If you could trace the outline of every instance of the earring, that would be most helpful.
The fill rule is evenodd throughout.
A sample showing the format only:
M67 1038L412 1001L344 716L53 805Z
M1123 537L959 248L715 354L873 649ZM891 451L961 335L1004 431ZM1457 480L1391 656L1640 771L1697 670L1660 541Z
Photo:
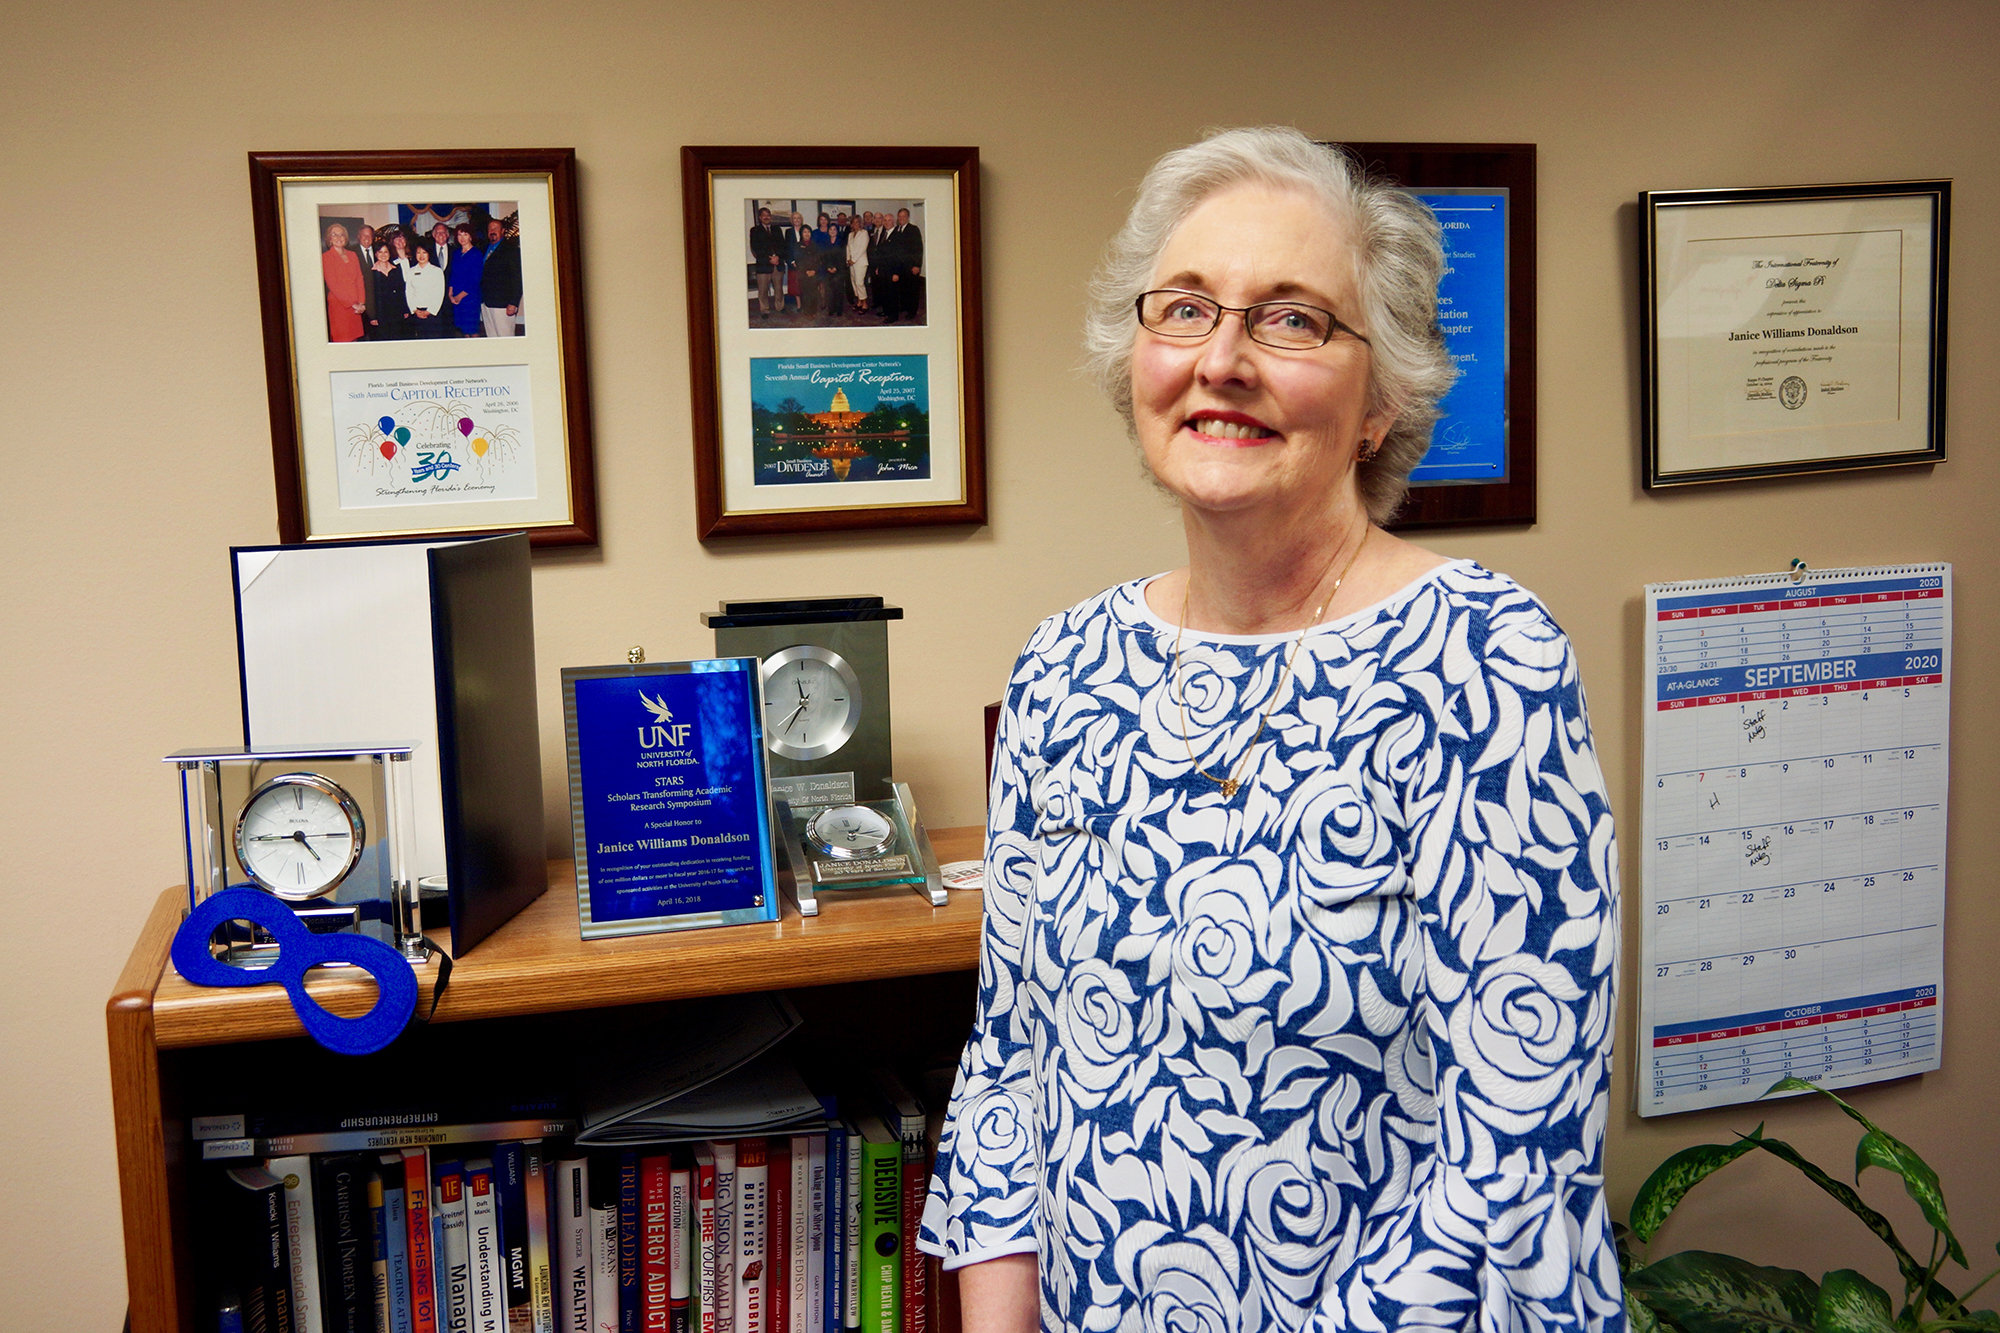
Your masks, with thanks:
M1372 440L1364 439L1359 442L1358 461L1365 463L1373 460L1379 450Z

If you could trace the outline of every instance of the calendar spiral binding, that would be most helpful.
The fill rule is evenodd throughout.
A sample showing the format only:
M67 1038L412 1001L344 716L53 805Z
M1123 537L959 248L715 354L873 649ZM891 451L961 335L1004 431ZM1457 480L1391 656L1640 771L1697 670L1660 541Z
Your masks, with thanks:
M1950 571L1950 562L1927 562L1910 564L1858 567L1809 568L1801 564L1794 570L1706 579L1689 580L1645 585L1647 594L1673 594L1741 589L1799 582L1799 572L1814 580L1860 577L1869 578L1930 575Z

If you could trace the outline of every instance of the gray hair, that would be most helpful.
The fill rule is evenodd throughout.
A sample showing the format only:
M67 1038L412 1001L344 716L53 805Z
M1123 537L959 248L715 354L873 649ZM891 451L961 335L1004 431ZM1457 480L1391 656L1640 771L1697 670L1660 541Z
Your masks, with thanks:
M1125 224L1111 241L1090 286L1084 338L1089 369L1132 429L1134 418L1131 365L1137 297L1149 287L1159 256L1183 221L1211 195L1227 187L1252 182L1299 190L1323 202L1346 233L1354 267L1362 325L1370 340L1370 410L1396 418L1371 460L1359 464L1359 486L1371 520L1385 523L1403 501L1411 472L1428 448L1439 401L1457 377L1436 318L1436 289L1444 266L1438 221L1428 208L1401 188L1368 176L1347 149L1316 143L1291 126L1222 130L1162 157L1148 172Z

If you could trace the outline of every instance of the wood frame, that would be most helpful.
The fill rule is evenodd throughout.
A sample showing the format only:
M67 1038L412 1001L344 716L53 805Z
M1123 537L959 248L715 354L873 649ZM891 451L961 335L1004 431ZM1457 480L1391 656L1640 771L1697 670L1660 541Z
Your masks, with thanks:
M681 154L697 527L699 537L983 524L987 516L978 150L974 147L767 147L685 146ZM938 308L897 338L871 329L806 325L740 331L724 327L716 276L731 269L717 254L720 206L733 233L736 211L747 198L780 197L778 186L789 183L830 199L821 187L842 178L864 189L881 187L885 177L928 182L936 200L949 199L955 234L948 246L927 213L924 280L930 290L951 292L956 299L939 303L955 316L955 328L938 326ZM925 480L864 480L867 488L908 487L919 497L901 502L875 490L847 503L808 504L808 492L825 492L847 482L807 487L764 485L763 503L730 503L732 489L746 494L757 476L749 350L762 350L772 357L895 356L907 348L924 348L930 390L926 412L957 424L928 438ZM716 183L732 177L771 188L717 204ZM941 254L950 254L954 269L940 276Z
M525 530L535 546L589 546L598 541L593 439L579 250L575 152L572 148L248 153L280 540L288 543L361 537L469 535ZM472 367L485 340L334 344L322 310L294 309L296 294L307 289L287 251L285 190L351 184L357 193L379 189L384 183L407 184L413 194L486 182L517 187L524 196L546 195L548 275L526 263L530 295L541 289L551 296L541 328L532 303L525 314L529 335L509 349L539 388L534 396L535 442L542 451L559 445L560 462L537 466L535 496L465 523L426 521L455 518L451 503L360 511L385 517L336 526L314 521L314 512L329 513L325 473L335 465L315 460L315 449L331 457L337 429L317 386L302 391L301 351L315 367L331 361L337 370L447 370ZM429 366L398 367L399 355L359 357L344 352L352 344L376 349L449 347L464 354ZM560 511L550 496L559 483L565 492ZM322 477L318 493L310 492L315 472Z
M1646 488L1944 463L1951 180L1642 192L1639 199L1642 265L1642 478ZM1790 283L1776 308L1752 294L1727 335L1747 350L1711 382L1696 384L1697 365L1715 361L1698 353L1702 339L1668 337L1663 325L1678 294L1663 291L1663 258L1690 263L1685 252L1700 244L1718 247L1707 262L1724 266L1716 282L1758 283L1749 266L1773 261L1748 257L1745 246L1769 248L1782 267L1823 268L1821 276L1764 279L1765 289ZM1846 288L1833 302L1818 293L1837 289L1815 285L1842 263L1865 260L1855 243L1894 234L1895 271L1879 270L1875 287L1883 297L1894 286L1896 337L1883 338L1881 314L1870 320L1862 269L1848 268ZM1698 458L1690 421L1697 397L1715 420L1707 438L1731 441L1723 451L1737 458ZM1663 357L1685 393L1678 419L1669 420ZM1888 419L1849 409L1871 391L1895 404ZM1928 225L1927 254L1912 262L1907 232ZM1843 407L1814 419L1813 409L1843 391ZM1839 323L1848 316L1867 326L1858 345L1846 341L1859 327ZM1786 319L1821 314L1818 327ZM1894 353L1868 357L1869 341ZM1830 252L1849 248L1845 261Z
M1508 192L1506 376L1505 380L1506 468L1503 480L1413 482L1406 502L1387 526L1392 530L1474 526L1527 525L1536 522L1537 392L1536 148L1535 144L1350 142L1345 144L1371 173L1383 175L1419 195L1428 189L1504 187Z

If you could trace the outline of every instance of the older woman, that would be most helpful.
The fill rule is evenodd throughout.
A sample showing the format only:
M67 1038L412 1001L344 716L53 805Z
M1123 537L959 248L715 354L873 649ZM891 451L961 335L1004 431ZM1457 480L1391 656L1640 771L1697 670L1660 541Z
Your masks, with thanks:
M1600 1176L1617 941L1612 823L1570 646L1537 599L1503 576L1426 551L1385 532L1453 374L1434 317L1441 258L1436 221L1408 195L1361 178L1349 160L1289 130L1227 131L1156 164L1095 282L1087 336L1096 366L1158 485L1180 504L1190 564L1112 589L1042 623L1007 689L991 795L980 1013L962 1062L919 1243L959 1272L967 1331L1068 1330L1616 1329L1624 1317Z
M349 342L361 339L363 332L362 314L367 304L360 259L347 248L349 236L343 224L335 223L328 227L322 257L323 279L327 302L329 340L333 342Z

